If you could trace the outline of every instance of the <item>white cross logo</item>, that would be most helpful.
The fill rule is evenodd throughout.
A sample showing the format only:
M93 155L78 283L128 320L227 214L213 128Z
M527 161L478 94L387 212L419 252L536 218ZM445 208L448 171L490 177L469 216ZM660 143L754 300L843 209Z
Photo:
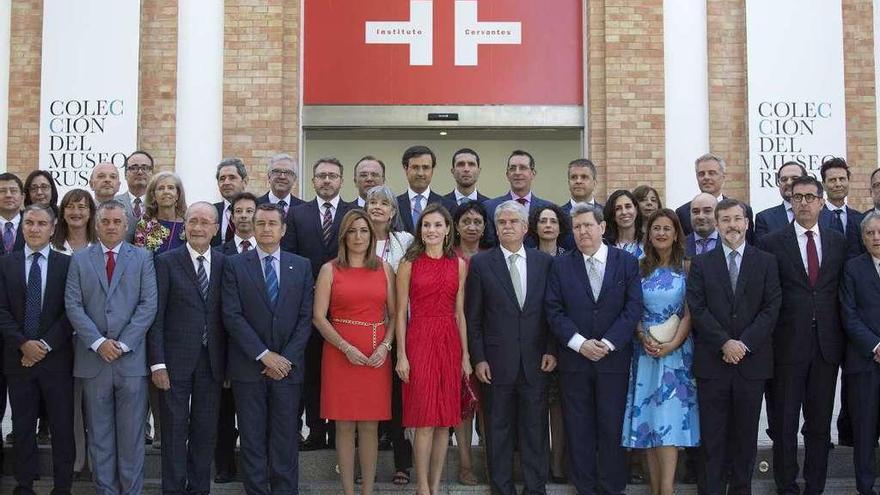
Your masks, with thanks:
M365 43L370 44L409 44L410 65L417 66L432 65L433 18L432 13L432 0L410 0L410 21L366 21Z
M455 5L455 66L478 66L478 45L483 44L521 44L521 22L478 22L477 7L478 2L474 0L456 0Z

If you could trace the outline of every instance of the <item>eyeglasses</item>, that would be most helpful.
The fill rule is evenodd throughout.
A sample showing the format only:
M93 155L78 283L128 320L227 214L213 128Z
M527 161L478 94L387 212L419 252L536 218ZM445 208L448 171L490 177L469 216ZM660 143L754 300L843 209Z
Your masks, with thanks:
M270 175L285 175L290 176L295 178L296 174L294 171L286 169L273 169L269 171Z
M360 172L362 173L358 173L358 178L361 179L377 179L382 177L382 174L375 172Z
M0 188L0 195L13 194L20 194L21 190L17 187L9 187L7 188Z
M802 194L798 193L792 195L792 202L796 202L800 203L801 202L812 203L817 200L819 196L812 194Z
M314 178L321 180L337 180L342 177L341 176L340 174L336 173L321 173L319 174L315 174Z
M30 186L29 187L29 191L33 192L46 191L50 191L51 189L51 185L49 184L35 184Z
M126 167L126 171L137 172L145 172L152 171L154 167L152 165L138 164L131 164Z

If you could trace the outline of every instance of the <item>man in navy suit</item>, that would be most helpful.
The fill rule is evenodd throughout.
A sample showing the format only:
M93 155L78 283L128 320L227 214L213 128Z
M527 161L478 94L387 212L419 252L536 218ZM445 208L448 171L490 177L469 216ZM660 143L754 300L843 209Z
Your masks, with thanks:
M397 197L399 212L405 229L411 233L415 233L416 221L428 204L439 203L444 205L448 210L452 205L447 202L444 197L432 191L430 185L436 165L436 157L433 151L425 146L417 145L409 148L403 153L402 164L409 186L407 191Z
M573 207L579 204L591 204L603 209L603 205L599 203L595 200L594 192L597 179L597 169L595 165L591 160L584 158L579 158L571 161L568 165L568 182L571 198L569 201L561 205L562 211L569 217ZM574 232L569 232L564 238L559 240L559 245L567 250L574 249L576 245L574 239ZM565 220L570 222L570 217Z
M307 259L281 250L280 243L286 229L282 210L275 205L263 204L258 207L254 220L257 248L225 260L222 297L224 325L230 339L228 362L241 430L241 462L247 495L298 494L298 436L293 418L297 417L304 374L304 352L311 330L314 279Z
M225 158L217 165L215 175L220 193L223 200L214 204L220 219L218 232L212 240L211 245L215 247L220 246L231 239L235 232L235 227L231 220L232 213L231 206L231 200L246 189L248 181L248 173L244 162L238 158Z
M293 156L285 153L281 153L273 156L269 159L267 169L267 179L269 186L269 191L257 199L257 204L269 203L273 204L277 204L282 207L286 218L290 211L294 206L304 203L301 199L293 195L292 189L297 180L298 173L298 169L296 161ZM286 243L283 239L282 245Z
M4 340L4 373L8 374L9 397L12 408L12 421L16 436L13 446L14 456L14 470L17 486L12 492L17 495L34 495L32 484L37 477L39 464L35 431L40 403L45 405L52 434L53 495L70 494L74 459L73 418L73 362L72 329L65 314L64 290L70 258L50 249L49 242L55 227L55 216L52 209L34 204L24 209L22 234L26 242L24 249L0 258L0 310L0 326Z
M22 251L25 244L21 226L21 208L24 197L22 181L15 175L9 172L0 174L0 230L2 242L0 242L0 255L16 251Z
M569 476L579 494L604 493L618 495L624 492L627 481L627 464L625 451L621 446L622 423L624 415L631 363L633 334L642 314L642 293L638 262L635 257L621 250L602 243L605 227L601 209L588 205L578 205L571 210L577 249L554 259L547 284L545 301L549 327L562 346L559 352L560 385L569 459Z
M844 236L835 230L821 227L818 221L824 202L822 184L812 177L803 175L791 183L791 203L794 208L795 220L791 225L761 238L758 247L774 255L777 260L783 294L780 316L774 334L774 371L772 383L772 414L770 418L773 435L774 475L778 493L797 493L798 453L797 433L802 409L805 421L802 429L805 447L804 478L806 482L805 493L821 493L825 486L830 438L830 426L833 409L838 369L843 357L846 343L839 312L839 284L846 256Z
M526 207L530 214L539 208L551 203L534 195L532 189L532 183L536 175L536 165L533 156L525 150L514 150L510 155L507 161L506 176L510 186L510 191L503 195L484 202L488 218L494 218L494 209L506 200L514 200ZM494 225L490 221L486 226L485 237L485 243L490 246L495 246L497 241ZM534 244L527 247L536 247Z
M469 148L463 148L458 150L453 154L451 172L456 185L453 191L443 196L445 203L453 208L449 211L454 217L454 209L458 206L467 202L473 201L483 202L490 199L477 191L477 184L481 170L480 165L480 158L477 152Z
M208 202L196 202L188 207L185 217L186 244L156 257L155 261L158 295L157 316L148 334L149 360L153 383L160 391L161 416L164 420L162 431L162 488L164 493L209 493L211 479L211 457L207 454L215 448L220 394L226 367L226 340L220 312L221 284L224 256L209 245L218 228L217 210Z
M695 174L700 191L710 195L718 201L726 199L722 192L726 177L726 162L720 157L710 152L699 157L695 161ZM693 231L691 216L692 209L690 201L676 209L676 214L679 218L683 230L686 235L690 235ZM747 242L754 243L754 233L751 220L753 215L751 208L747 204L747 211L749 218L749 230L747 236Z
M500 243L497 247L474 256L470 263L465 299L469 348L477 378L486 386L486 422L491 486L493 493L512 495L516 494L512 470L514 446L517 437L522 462L525 493L544 493L548 474L548 431L547 374L556 367L555 346L548 336L544 300L547 277L553 257L534 249L526 249L522 242L528 228L527 211L515 201L507 201L496 208L495 221Z
M848 382L849 405L853 431L855 476L858 493L866 494L873 493L876 476L875 443L877 438L878 412L880 408L880 305L876 304L880 296L880 212L868 212L861 226L862 238L867 252L846 262L841 292L841 307L845 330L848 337L844 372Z
M716 225L715 209L718 202L715 197L707 193L699 193L690 203L690 217L692 225L691 233L686 236L685 243L686 256L690 258L713 250L720 244L718 231Z
M294 208L287 218L286 228L294 232L284 237L290 241L283 249L308 259L311 264L313 277L316 277L322 265L338 255L338 230L342 217L354 206L341 200L339 194L343 181L343 165L335 158L320 158L314 165L312 182L316 193L316 198ZM307 424L310 430L309 436L302 445L303 451L330 448L329 426L326 421L320 417L320 394L321 362L323 339L316 329L309 340L305 355L305 381L301 406L305 411Z
M746 206L737 200L724 199L713 209L721 235L721 248L693 258L687 282L687 298L693 322L694 347L693 370L697 380L700 415L701 448L704 471L701 478L706 493L749 493L754 466L762 396L766 380L773 375L772 333L777 321L782 295L775 257L747 244L748 217ZM725 470L730 467L730 478L725 482ZM693 205L701 198L694 198Z
M808 175L805 168L798 162L791 161L783 164L776 172L776 180L782 200L782 204L764 210L758 213L755 218L755 235L756 241L768 234L784 228L790 225L794 219L793 205L791 203L792 183L796 178Z

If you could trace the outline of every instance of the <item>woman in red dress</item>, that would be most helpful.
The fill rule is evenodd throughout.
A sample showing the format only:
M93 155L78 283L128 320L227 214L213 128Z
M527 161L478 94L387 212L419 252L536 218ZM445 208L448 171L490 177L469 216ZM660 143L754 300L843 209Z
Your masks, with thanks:
M403 382L403 426L415 428L414 456L418 495L438 495L448 443L448 430L461 422L460 390L462 379L472 373L467 347L466 328L463 307L466 263L454 254L452 238L452 221L448 211L437 203L425 208L417 225L415 239L398 267L396 324L398 348L397 372Z
M354 495L355 432L357 432L362 476L362 494L373 493L378 449L377 423L391 417L391 374L389 354L394 333L390 330L394 313L394 278L391 267L375 255L375 234L368 216L362 209L348 211L341 221L338 258L323 265L316 282L313 322L324 338L321 389L321 417L336 421L336 447L344 494Z

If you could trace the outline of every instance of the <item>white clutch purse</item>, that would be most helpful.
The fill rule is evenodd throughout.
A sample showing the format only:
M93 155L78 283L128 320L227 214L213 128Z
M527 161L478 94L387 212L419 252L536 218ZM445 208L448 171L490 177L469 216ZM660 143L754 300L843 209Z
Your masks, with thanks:
M647 332L650 337L659 343L669 343L675 336L681 319L675 313L662 323L657 325L648 326Z

